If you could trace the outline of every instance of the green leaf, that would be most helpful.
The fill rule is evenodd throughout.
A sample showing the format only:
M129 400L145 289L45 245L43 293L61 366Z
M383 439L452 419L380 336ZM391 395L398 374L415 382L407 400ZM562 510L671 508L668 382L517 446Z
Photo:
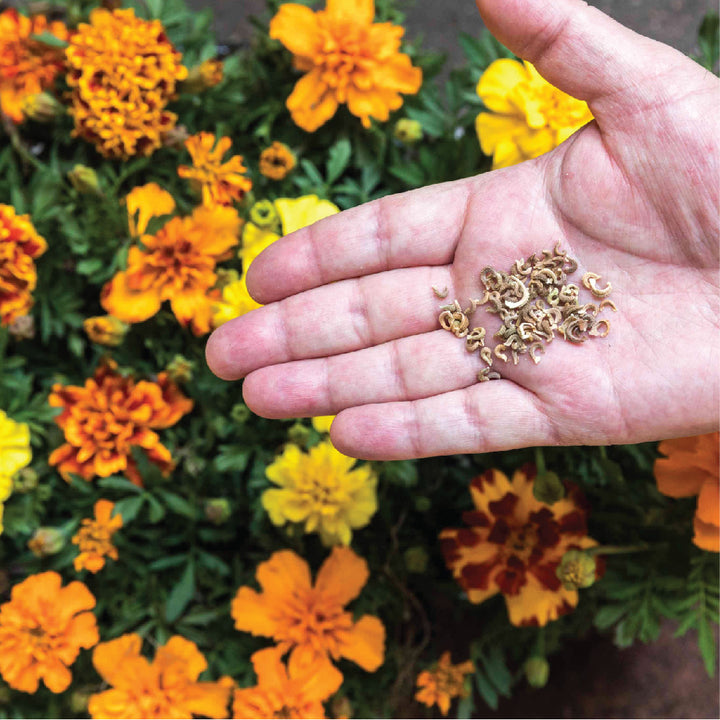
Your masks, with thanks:
M143 492L142 488L134 484L125 478L118 476L111 476L106 478L102 478L97 481L98 486L104 489L115 490L127 492L139 493Z
M510 697L512 682L512 676L506 665L504 656L502 650L497 646L493 646L488 655L483 657L483 665L488 677L492 682L500 694L506 697Z
M189 519L195 519L197 516L197 509L185 499L174 493L162 490L159 493L162 499L172 512L176 514L181 515Z
M132 497L124 498L115 503L114 515L121 515L124 524L128 524L136 517L145 501L145 496L136 496Z
M488 679L482 671L478 670L475 674L476 686L481 696L488 706L494 710L497 710L499 698L497 693Z
M172 623L180 617L192 598L195 592L195 576L193 563L189 562L181 578L171 591L165 603L165 618L168 623Z
M705 667L709 677L713 678L715 673L717 647L711 625L704 616L699 622L698 631L698 644Z
M326 166L326 172L327 184L330 185L336 181L342 174L345 170L351 157L352 151L351 143L348 139L344 138L337 141L328 151L328 158Z
M49 32L46 31L38 34L31 35L31 38L36 41L52 47L61 48L66 48L70 45L68 42L57 37Z
M465 720L473 717L474 709L474 703L472 693L466 697L461 698L458 704L457 718L460 720Z
M163 506L155 497L148 493L147 492L144 496L149 505L149 514L148 512L149 521L153 524L160 522L165 516L166 512Z
M627 609L624 605L617 604L607 605L601 608L596 615L594 621L595 625L598 629L605 630L613 625L626 613Z
M701 52L700 61L704 67L712 72L716 72L720 53L720 18L717 12L711 11L706 14L701 24L699 31L698 42Z

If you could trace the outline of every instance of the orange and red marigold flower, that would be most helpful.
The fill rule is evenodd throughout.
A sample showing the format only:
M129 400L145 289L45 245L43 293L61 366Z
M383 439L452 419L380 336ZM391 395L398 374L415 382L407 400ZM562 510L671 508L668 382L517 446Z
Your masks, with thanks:
M155 382L125 377L117 372L117 363L106 359L97 369L93 378L87 379L83 387L55 385L49 399L50 406L63 408L54 421L64 430L66 442L50 454L49 463L57 466L62 476L68 481L71 474L76 474L89 481L96 476L105 477L122 472L135 484L142 485L142 480L131 454L133 446L145 451L149 460L167 474L173 467L170 451L160 443L159 437L153 430L171 426L192 409L193 404L164 373L160 373Z
M101 294L101 303L106 312L127 323L138 323L147 320L159 311L164 301L168 300L175 316L183 326L189 326L195 335L201 335L209 332L212 320L213 305L220 297L219 291L212 289L217 282L216 263L232 256L232 248L238 244L241 222L235 208L218 205L197 207L189 217L173 217L153 235L143 234L150 219L156 215L171 213L175 206L171 195L153 184L142 188L127 201L131 230L140 234L143 247L133 246L129 250L126 270L118 273L104 287Z
M60 694L70 686L73 677L69 668L76 660L81 648L92 648L99 640L95 615L90 611L95 605L95 598L83 583L75 581L62 588L62 576L52 571L31 576L13 587L10 601L0 605L0 674L10 687L24 692L35 693L41 679L50 691Z
M314 12L306 6L294 3L283 4L270 22L269 36L278 40L294 55L294 67L306 73L297 83L286 103L295 124L312 133L332 117L340 104L346 104L350 112L360 118L365 127L370 127L370 118L387 121L390 112L402 106L402 94L417 94L422 82L422 70L413 66L409 57L399 51L404 28L388 23L374 23L375 9L373 0L327 0L325 10Z
M17 215L13 206L0 204L0 325L4 326L9 325L22 316L27 315L33 304L31 293L36 288L37 276L34 260L46 251L47 243L36 231L28 215Z
M432 668L420 672L416 681L418 689L415 699L429 707L438 705L443 715L447 715L453 697L466 697L468 692L465 686L465 676L474 671L474 663L470 661L454 665L451 662L451 653L446 651Z
M44 15L29 17L19 14L13 7L0 13L0 111L17 123L23 122L23 99L51 88L57 75L64 69L64 50L36 40L32 37L48 33L63 41L68 39L69 33L64 23L57 21L48 21Z
M92 718L191 718L195 716L218 718L227 718L227 706L233 683L227 676L216 682L198 682L199 675L207 669L207 662L194 643L180 636L172 636L165 645L158 648L152 663L141 655L142 639L138 634L126 634L116 639L97 645L93 653L93 663L98 673L111 688L90 696L88 710Z
M578 591L564 588L555 573L566 550L593 547L597 543L587 536L585 501L577 488L568 487L568 496L549 506L535 499L532 490L536 470L529 466L515 472L511 481L499 470L490 470L472 480L470 491L476 509L464 513L463 518L469 527L460 529L445 529L440 535L442 551L454 576L466 591L471 602L480 603L498 593L503 593L511 622L515 625L543 625L571 611L578 603Z
M187 76L187 70L181 63L181 55L169 41L160 20L144 20L136 17L133 9L117 9L111 12L98 7L90 13L90 23L80 23L66 51L68 69L67 81L72 90L72 105L70 112L75 122L74 136L80 136L93 143L102 155L109 158L124 159L138 155L149 155L160 147L168 133L174 128L178 116L166 110L167 104L175 97L177 84Z
M700 548L716 552L720 552L720 433L716 433L664 441L659 444L658 451L665 456L655 461L654 472L658 488L663 494L677 498L698 495L698 501L694 524L694 533L693 542Z
M375 671L384 661L385 627L376 616L364 615L356 621L344 606L358 595L368 579L367 563L349 548L336 546L321 567L313 585L308 563L291 550L276 551L269 559L258 566L257 579L262 589L260 593L248 587L241 587L232 602L231 611L236 629L275 639L283 653L290 651L290 664L306 665L321 664L329 658L336 661L343 657L356 663L366 670Z
M117 550L112 542L112 535L123 526L123 520L121 515L112 515L116 503L101 498L94 505L94 519L88 518L82 519L80 528L71 541L79 547L79 554L74 561L74 566L77 571L86 569L92 573L96 573L105 566L105 557L109 557L114 560L118 559Z

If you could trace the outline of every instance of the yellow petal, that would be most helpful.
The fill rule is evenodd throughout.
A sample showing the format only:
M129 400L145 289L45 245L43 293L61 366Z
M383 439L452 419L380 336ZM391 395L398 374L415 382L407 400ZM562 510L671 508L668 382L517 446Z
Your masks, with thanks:
M317 195L307 195L296 198L280 198L275 201L275 206L281 219L284 235L289 234L339 212L339 208L333 203L327 200L321 200Z
M509 96L511 90L520 83L528 81L530 75L522 63L511 59L499 59L490 64L479 80L476 91L487 108L493 112L510 115L516 115L521 111Z

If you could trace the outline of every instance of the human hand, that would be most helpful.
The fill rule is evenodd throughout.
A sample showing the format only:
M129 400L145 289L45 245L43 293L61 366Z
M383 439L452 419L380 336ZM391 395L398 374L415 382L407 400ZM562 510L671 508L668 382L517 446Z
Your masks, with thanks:
M253 411L270 419L337 414L330 433L334 446L352 457L383 460L494 451L527 446L629 443L706 433L717 429L719 347L718 318L718 177L718 79L677 51L636 34L578 0L476 0L484 20L495 36L561 90L587 101L596 119L550 153L513 167L377 200L331 217L278 240L254 261L248 273L248 289L264 306L220 327L207 342L209 368L225 380L244 378L244 400ZM525 359L501 366L502 379L478 384L479 357L437 324L440 302L430 287L444 287L463 304L482 293L478 274L487 265L507 271L513 262L558 244L580 263L578 274L592 270L613 283L616 308L609 337L574 345L560 341L549 344L539 366Z

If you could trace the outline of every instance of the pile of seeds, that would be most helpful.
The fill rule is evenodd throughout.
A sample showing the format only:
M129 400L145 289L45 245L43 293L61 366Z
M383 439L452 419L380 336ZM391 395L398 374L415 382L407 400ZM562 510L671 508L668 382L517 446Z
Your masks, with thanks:
M544 250L539 258L534 254L524 260L517 260L508 273L487 266L480 274L480 280L486 291L481 299L471 299L468 307L464 309L457 300L441 308L439 319L441 327L464 339L469 352L478 351L486 366L478 374L478 380L483 381L501 378L500 374L492 368L494 360L509 362L508 352L516 365L521 355L526 354L537 364L545 350L544 345L553 341L556 332L565 340L572 343L582 343L589 337L606 337L610 328L609 320L597 317L606 307L616 312L617 308L608 297L612 289L610 283L598 288L599 275L589 272L582 276L582 284L599 301L580 304L580 286L567 282L568 276L577 270L579 264L556 246L553 252ZM493 337L499 341L492 349L485 345L486 329L470 320L479 306L484 306L488 312L499 316L503 324ZM437 297L445 296L433 288Z

